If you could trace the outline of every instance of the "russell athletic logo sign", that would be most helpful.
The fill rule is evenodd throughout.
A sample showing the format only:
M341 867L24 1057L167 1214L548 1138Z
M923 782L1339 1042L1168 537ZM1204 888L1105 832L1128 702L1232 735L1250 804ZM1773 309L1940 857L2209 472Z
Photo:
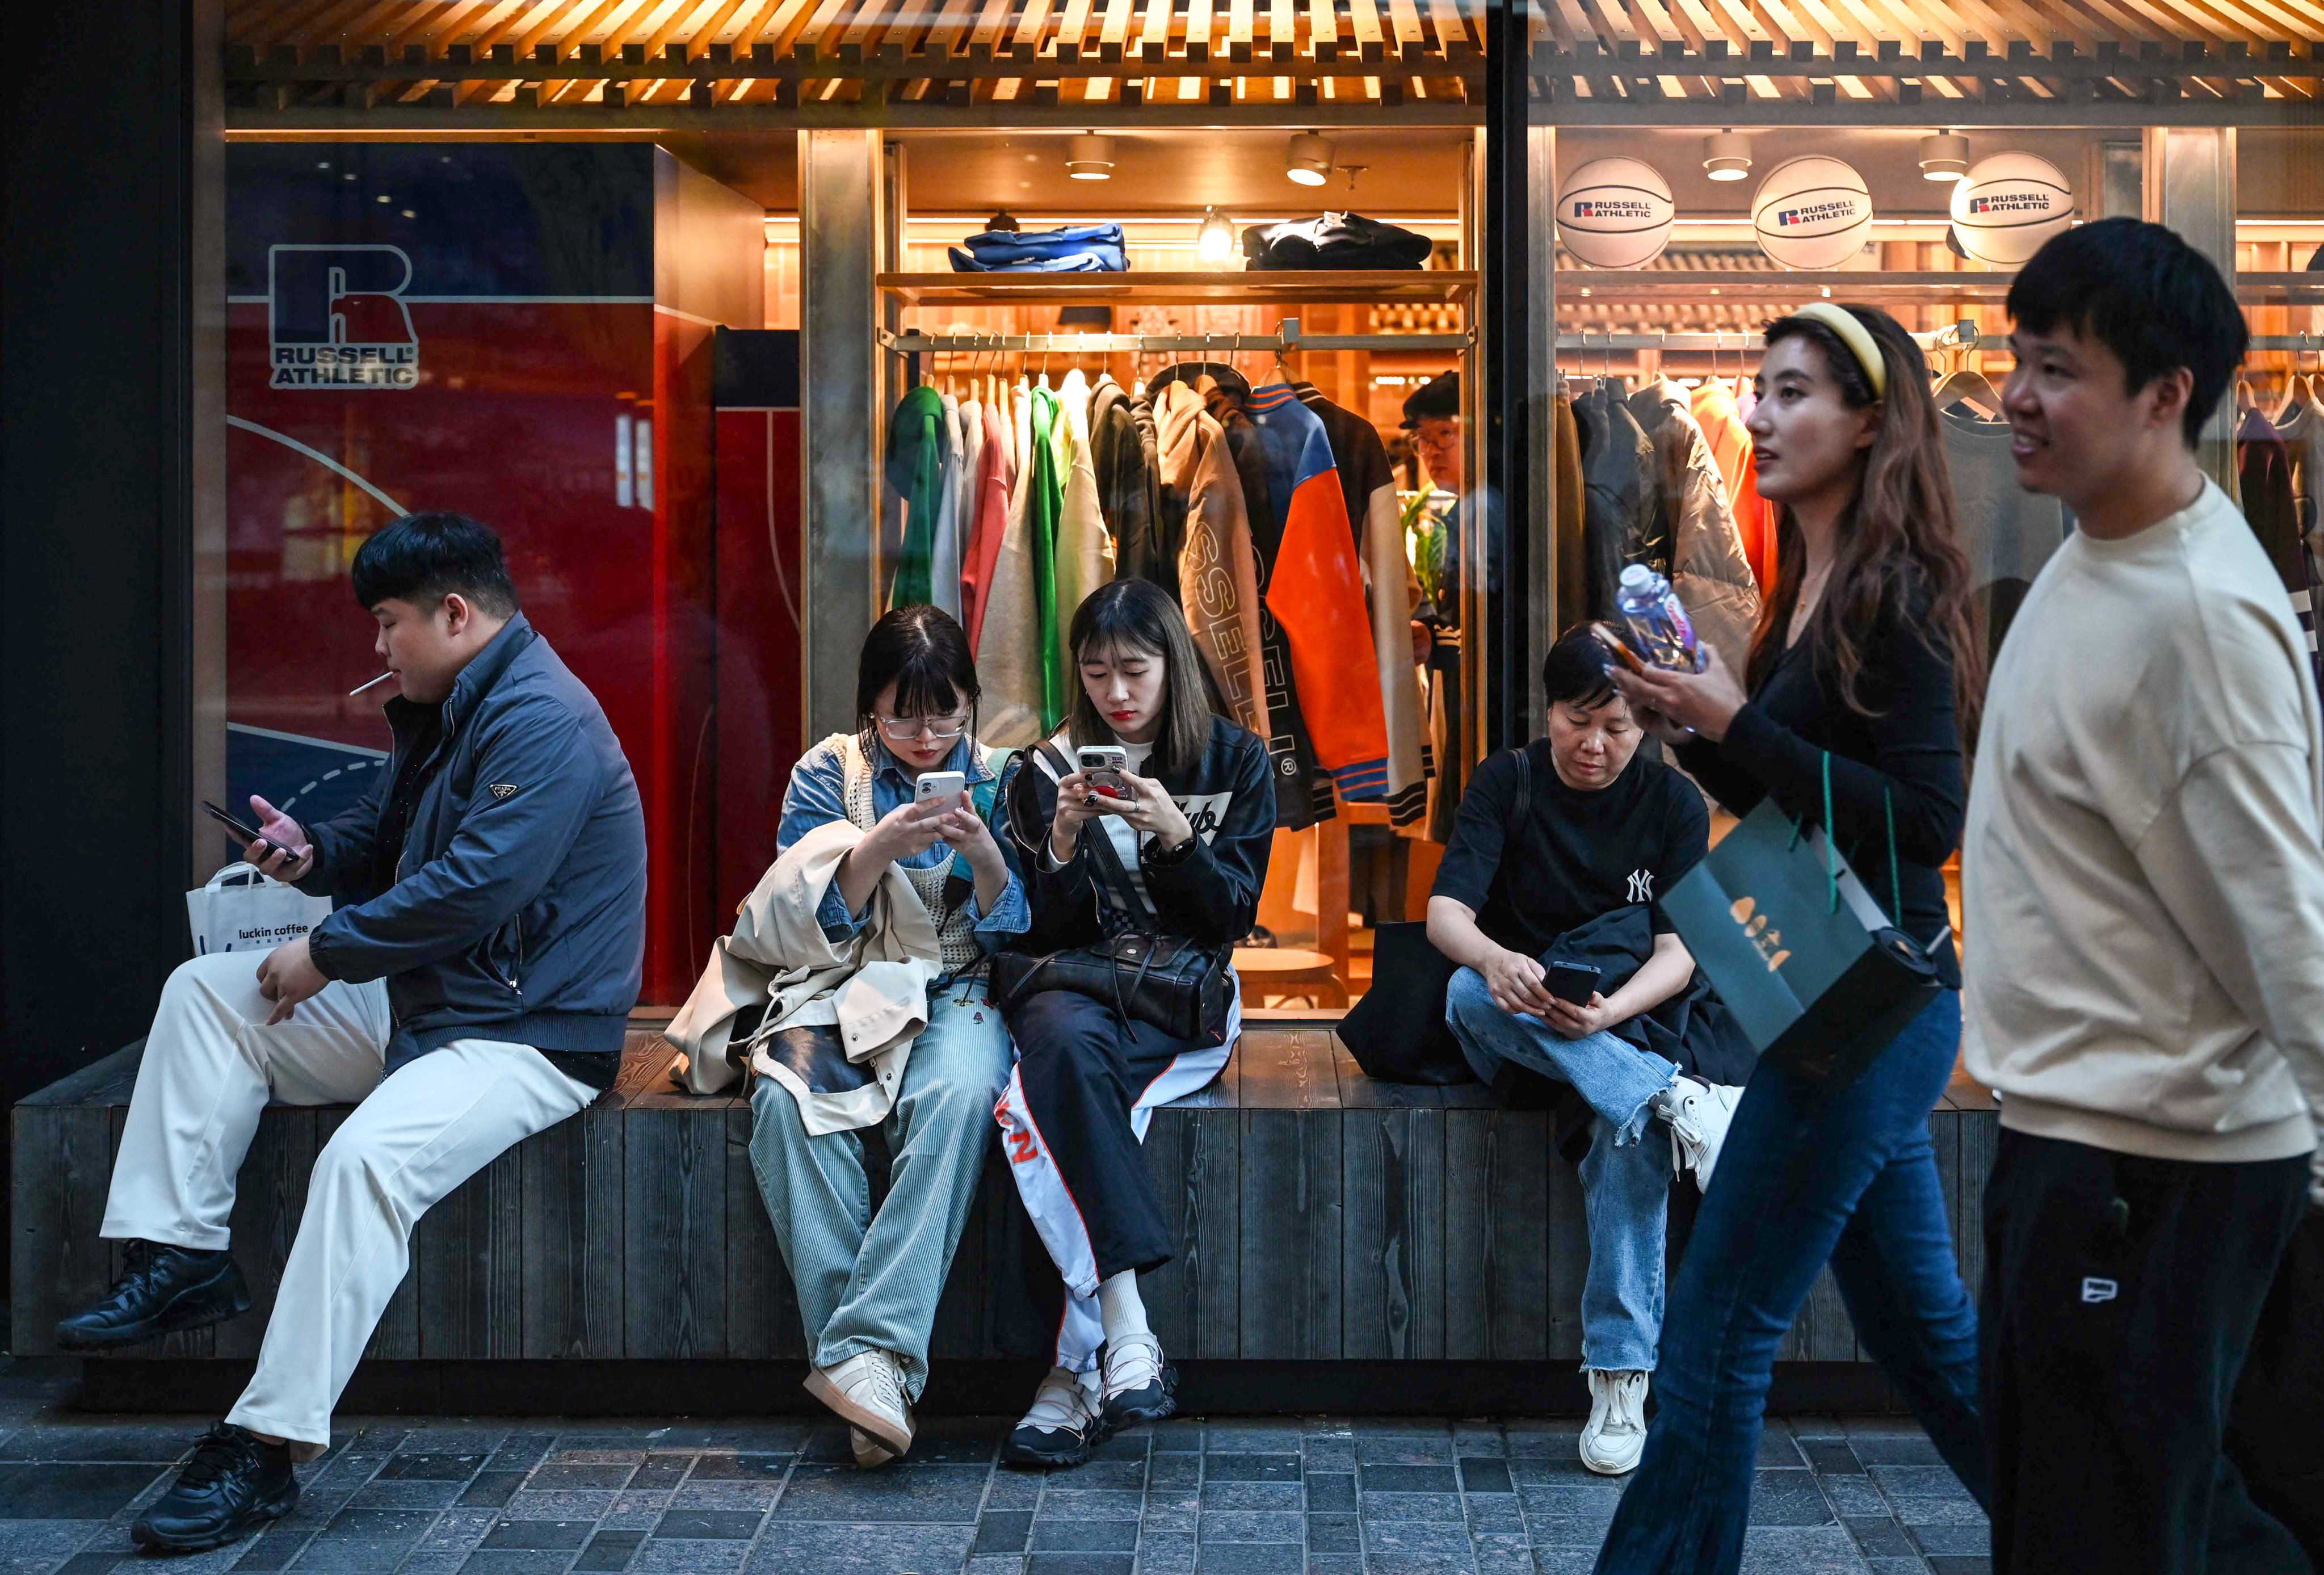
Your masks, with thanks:
M1858 212L1859 204L1858 199L1850 198L1813 204L1793 209L1779 210L1775 216L1778 227L1788 227L1837 219L1853 219Z
M401 248L387 244L282 245L269 250L271 388L340 391L410 390L419 383L420 349L403 295L412 278L411 260Z

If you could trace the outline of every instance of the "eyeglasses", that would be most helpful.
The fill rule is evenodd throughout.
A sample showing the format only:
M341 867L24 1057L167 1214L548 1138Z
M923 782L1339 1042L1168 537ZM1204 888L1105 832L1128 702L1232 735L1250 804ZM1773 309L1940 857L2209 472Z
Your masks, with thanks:
M899 741L908 741L923 734L938 741L956 740L964 734L968 724L966 713L945 717L890 718L884 716L874 716L880 730L885 737Z

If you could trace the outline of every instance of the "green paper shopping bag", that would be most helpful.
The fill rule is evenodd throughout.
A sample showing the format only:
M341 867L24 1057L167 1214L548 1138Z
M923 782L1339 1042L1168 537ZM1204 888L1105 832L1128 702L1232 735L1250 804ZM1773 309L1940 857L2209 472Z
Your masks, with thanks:
M1753 1046L1779 1064L1838 1087L1858 1076L1943 988L1926 948L1894 926L1819 826L1792 821L1770 797L1752 811L1661 898L1661 907ZM1824 760L1825 824L1831 824L1830 755ZM1893 811L1889 829L1892 871L1895 868Z

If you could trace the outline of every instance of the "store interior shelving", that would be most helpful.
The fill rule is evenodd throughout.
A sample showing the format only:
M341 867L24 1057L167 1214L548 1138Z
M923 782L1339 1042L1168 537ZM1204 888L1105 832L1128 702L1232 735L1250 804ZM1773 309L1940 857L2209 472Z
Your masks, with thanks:
M1140 305L1218 302L1248 305L1370 302L1463 303L1475 295L1479 274L1466 270L1400 271L1136 272L1074 274L882 272L875 279L879 290L907 305L1001 306Z

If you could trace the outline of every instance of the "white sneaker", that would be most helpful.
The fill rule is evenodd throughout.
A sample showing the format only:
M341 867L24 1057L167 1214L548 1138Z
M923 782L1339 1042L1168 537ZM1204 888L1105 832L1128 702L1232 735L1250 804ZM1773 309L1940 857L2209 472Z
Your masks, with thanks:
M1743 1090L1738 1087L1707 1084L1682 1074L1653 1101L1653 1110L1669 1125L1675 1169L1692 1172L1701 1191L1706 1193Z
M854 1462L859 1469L873 1469L890 1463L897 1457L860 1428L851 1425L848 1430L851 1448Z
M894 1353L873 1348L829 1368L815 1368L804 1383L807 1390L893 1458L908 1453L913 1439L913 1428L899 1358ZM858 1451L858 1464L866 1463Z
M1165 1363L1158 1341L1151 1333L1141 1333L1107 1343L1103 1354L1103 1418L1110 1431L1130 1423L1159 1422L1174 1414L1176 1370Z
M1093 1447L1109 1434L1102 1417L1101 1377L1096 1371L1080 1376L1062 1368L1053 1368L1038 1386L1033 1405L1010 1436L1001 1458L1009 1464L1049 1467L1074 1467L1085 1462Z
M1637 1466L1646 1436L1644 1408L1648 1388L1648 1373L1642 1371L1613 1371L1588 1369L1586 1374L1592 1398L1591 1416L1580 1436L1579 1451L1582 1463L1593 1473L1622 1476Z

